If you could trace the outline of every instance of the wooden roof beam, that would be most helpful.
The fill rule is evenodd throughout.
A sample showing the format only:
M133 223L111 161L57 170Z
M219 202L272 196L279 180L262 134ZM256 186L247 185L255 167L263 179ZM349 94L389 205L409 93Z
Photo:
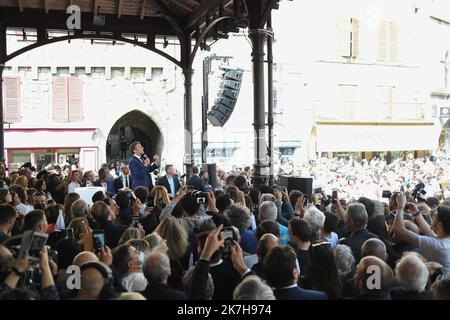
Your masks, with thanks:
M142 0L141 11L140 15L140 19L143 20L145 16L145 15L147 0Z
M97 15L98 14L99 6L99 0L95 0L93 3L93 7L94 5L93 9L94 15Z
M22 0L17 0L18 5L20 12L23 12L24 10Z
M171 2L188 11L191 13L195 11L189 6L188 6L181 2L177 0L171 0Z
M118 0L117 15L118 18L121 18L122 10L123 0Z
M173 18L177 18L177 17L171 9L161 0L153 0L153 1L158 7L162 14L163 14L169 17Z
M217 11L222 4L225 9L229 4L233 2L233 0L228 0L224 2L223 0L209 0L207 1L203 1L196 9L193 13L188 16L186 26L185 24L184 30L190 32L196 28L196 26L200 24L202 19L206 16L210 14L212 10Z

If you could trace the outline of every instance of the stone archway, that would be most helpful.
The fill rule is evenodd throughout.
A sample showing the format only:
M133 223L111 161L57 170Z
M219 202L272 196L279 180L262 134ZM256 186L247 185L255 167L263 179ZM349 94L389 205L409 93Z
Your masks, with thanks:
M125 114L116 121L112 127L108 135L106 149L107 161L118 159L124 161L128 159L132 156L128 150L128 145L134 141L140 141L146 153L149 157L156 154L161 155L164 144L162 134L160 130L152 118L142 112L137 110L133 110ZM121 157L120 143L120 139L123 134L127 142L127 146L126 157ZM108 147L108 141L110 144Z

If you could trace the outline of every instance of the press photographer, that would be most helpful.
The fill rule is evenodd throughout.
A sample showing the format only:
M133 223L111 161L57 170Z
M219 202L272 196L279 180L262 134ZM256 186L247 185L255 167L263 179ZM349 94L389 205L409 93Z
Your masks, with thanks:
M201 205L205 203L216 202L213 193L205 193L193 190L189 191L187 186L181 187L176 196L166 207L161 213L160 220L161 220L165 217L173 217L172 213L174 210L176 205L181 202L182 213L181 217L176 218L186 229L190 233L191 233L202 224L205 220L211 218L205 212Z
M0 300L15 300L16 297L25 295L34 299L49 300L59 300L59 295L54 282L49 260L48 253L46 246L43 247L39 254L38 267L34 267L30 266L30 257L28 251L21 257L14 258L12 253L4 246L0 244ZM33 270L39 270L40 278L40 283L37 285L29 285L28 277Z

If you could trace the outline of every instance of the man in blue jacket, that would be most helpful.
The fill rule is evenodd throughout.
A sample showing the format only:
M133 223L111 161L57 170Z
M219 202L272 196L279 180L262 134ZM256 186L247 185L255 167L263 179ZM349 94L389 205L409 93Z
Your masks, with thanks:
M149 158L145 156L143 157L144 153L144 149L139 141L134 141L130 146L129 150L133 155L129 162L129 168L131 173L132 187L133 191L137 186L142 186L146 187L150 189L153 188L153 185L150 178L150 173L157 169L159 165L159 156L154 154L153 158L154 162L152 165Z

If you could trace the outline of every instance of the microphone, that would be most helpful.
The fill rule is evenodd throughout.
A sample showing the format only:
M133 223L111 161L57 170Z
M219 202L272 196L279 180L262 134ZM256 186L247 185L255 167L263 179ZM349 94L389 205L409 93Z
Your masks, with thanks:
M142 157L145 161L148 157L146 154L143 154Z

